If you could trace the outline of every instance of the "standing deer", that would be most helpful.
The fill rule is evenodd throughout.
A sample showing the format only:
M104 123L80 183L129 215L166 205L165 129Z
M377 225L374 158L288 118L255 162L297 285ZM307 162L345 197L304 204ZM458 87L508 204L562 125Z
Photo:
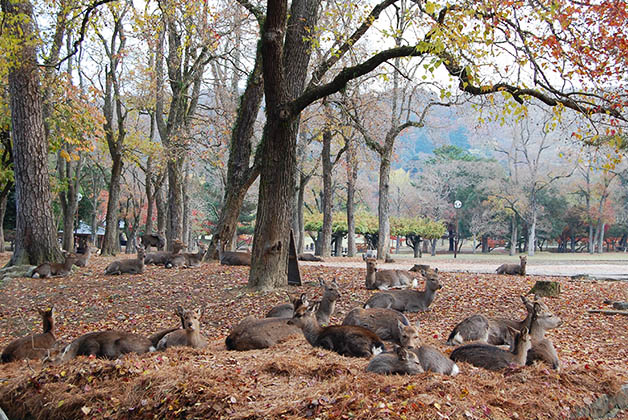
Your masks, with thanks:
M187 246L183 242L179 240L175 240L172 245L174 251L158 251L146 254L144 262L146 264L165 265L167 261L175 255L178 255L182 249L183 249Z
M381 374L416 374L424 372L418 357L414 352L402 347L397 347L393 353L381 353L372 358L365 371Z
M367 270L366 279L366 288L370 290L378 289L380 290L384 290L392 288L400 288L415 287L419 284L417 280L409 271L399 270L378 270L377 265L377 260L374 258L367 258L366 261Z
M301 328L305 337L310 344L315 347L321 347L338 353L345 356L369 358L382 352L385 348L383 343L377 335L367 329L357 326L338 325L321 327L316 319L315 313L319 304L315 304L308 308L306 299L303 305L296 309L293 317L288 322L289 325L294 325Z
M513 352L504 350L496 346L485 344L471 344L456 348L451 354L450 358L455 361L467 362L475 366L484 368L490 370L502 370L512 365L521 366L525 366L528 350L531 348L532 342L526 326L520 332L512 331L515 336L514 348Z
M13 341L2 351L1 360L5 363L25 359L39 359L47 356L49 350L54 346L56 339L54 332L54 321L53 308L51 307L45 310L38 309L38 312L42 319L43 325L43 333L35 334L20 338Z
M387 308L371 308L367 309L359 308L353 308L347 315L343 321L342 325L356 325L370 330L383 340L392 341L401 345L401 331L398 325L411 325L404 314L396 310Z
M421 345L417 329L413 326L409 326L399 323L398 326L400 333L400 338L401 346L407 348L416 355L423 370L427 372L433 372L447 375L456 376L459 372L458 366L450 359L445 356L437 348L427 345Z
M140 237L140 241L142 245L149 253L151 246L155 246L159 252L164 249L166 242L164 237L158 234L150 234L146 233Z
M503 264L498 267L496 271L497 274L520 275L525 276L526 274L527 256L520 256L520 264Z
M324 325L328 324L331 316L335 309L336 302L341 296L339 291L340 287L335 279L328 283L325 282L321 279L319 279L319 285L324 289L323 294L316 316L319 324ZM274 307L267 313L266 317L292 318L295 308L295 303L300 304L305 296L304 294L299 298L295 299L291 298L291 303L282 304Z
M108 330L106 331L92 332L79 337L65 347L57 362L62 362L70 360L80 355L87 356L93 355L97 357L109 359L115 359L126 353L136 353L140 354L155 351L155 349L148 338L135 334L120 331Z
M34 269L32 276L34 278L39 278L62 277L67 276L71 271L72 266L77 262L78 258L76 254L67 252L63 254L65 258L63 263L54 263L46 262L41 264Z
M183 329L178 329L163 336L156 346L157 350L163 350L170 347L179 346L187 346L195 348L203 348L207 345L207 341L200 333L200 319L202 314L200 309L194 310L183 310L180 314L184 327ZM178 307L177 312L181 311Z
M116 260L112 262L107 266L105 270L105 274L117 275L125 273L132 274L139 274L143 273L144 269L144 259L145 255L144 248L140 245L137 249L137 258L133 259Z
M415 312L422 311L426 311L435 298L436 291L443 288L438 279L438 269L426 272L426 287L424 291L410 290L390 290L374 294L365 304L363 308L391 308L400 311Z

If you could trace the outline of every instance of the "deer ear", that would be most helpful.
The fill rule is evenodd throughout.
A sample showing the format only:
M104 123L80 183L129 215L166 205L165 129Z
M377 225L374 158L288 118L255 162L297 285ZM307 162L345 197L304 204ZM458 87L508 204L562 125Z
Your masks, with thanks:
M527 327L523 327L520 332L520 335L523 337L527 336L529 331Z
M320 306L320 304L321 303L317 302L313 304L313 305L308 308L309 312L313 313L317 312Z
M309 303L308 300L307 295L304 293L302 293L300 298L302 305L306 306L307 307Z
M403 329L405 326L398 318L397 320L397 325L399 329L399 331L403 331Z
M323 279L321 278L319 278L319 285L322 287L326 287L326 285Z
M520 332L514 328L513 328L509 326L507 327L510 333L513 337Z
M175 310L175 314L181 317L183 316L184 309L183 308L181 305L178 305Z

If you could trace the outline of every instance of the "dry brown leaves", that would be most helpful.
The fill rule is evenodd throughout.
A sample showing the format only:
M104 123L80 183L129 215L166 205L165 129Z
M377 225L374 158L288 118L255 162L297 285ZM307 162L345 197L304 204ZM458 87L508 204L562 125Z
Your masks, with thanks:
M561 297L545 301L565 322L559 329L549 332L564 365L560 374L541 364L497 374L463 364L460 375L454 378L431 374L386 377L364 373L367 360L347 358L310 346L301 336L270 349L245 352L227 352L223 342L231 327L248 314L262 317L273 305L287 301L285 291L258 293L246 289L248 268L206 264L201 269L171 270L149 265L143 275L104 276L102 272L111 259L94 257L92 265L64 279L14 279L4 286L0 298L0 346L41 328L34 307L53 304L57 310L57 339L67 342L86 332L107 329L118 329L147 335L158 330L179 324L173 310L177 304L205 309L201 327L212 342L207 350L179 349L109 361L85 357L59 366L20 362L0 366L0 407L16 418L177 418L430 418L567 418L573 408L588 404L604 393L611 393L628 380L628 317L588 314L585 309L603 307L603 299L628 300L628 286L624 283L591 283L552 278L561 282ZM423 340L447 352L452 350L443 344L454 324L472 313L523 318L524 310L519 298L540 278L450 273L442 273L443 287L429 312L409 315L410 321L420 320ZM290 289L292 293L305 292L314 299L322 294L317 280L337 278L344 289L332 322L340 322L349 310L363 303L372 292L364 289L365 269L335 268L308 265L301 268L305 286Z

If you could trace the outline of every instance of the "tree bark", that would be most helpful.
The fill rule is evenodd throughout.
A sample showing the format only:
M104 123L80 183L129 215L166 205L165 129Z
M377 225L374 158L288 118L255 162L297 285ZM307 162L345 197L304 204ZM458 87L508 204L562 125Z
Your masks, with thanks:
M512 256L516 255L516 254L517 248L516 250L518 235L518 227L516 217L516 215L512 215L514 216L511 216L511 241L509 255Z
M155 200L157 212L157 230L160 235L165 238L166 227L167 215L167 204L164 198L163 185L155 190Z
M333 166L331 159L331 150L332 134L329 126L326 126L323 132L323 140L322 157L321 155L323 170L323 201L323 219L322 232L321 255L323 258L330 257L331 251L333 212L332 176Z
M190 217L188 185L189 181L189 166L187 166L185 171L185 175L184 180L182 187L183 205L183 219L182 223L183 235L183 242L189 246L187 247L191 247L194 245L190 243Z
M353 138L346 141L350 142L347 149L347 201L346 206L348 231L348 235L347 239L348 243L348 248L347 257L354 257L357 253L355 226L355 206L354 202L355 196L355 186L357 178L358 167L357 162L357 158Z
M0 194L0 253L5 252L5 242L3 225L8 201L9 193L13 183L8 183L5 187Z
M74 248L74 234L75 218L78 206L78 186L82 164L82 156L75 164L71 161L66 161L59 152L57 156L58 162L57 161L58 168L59 180L65 185L65 189L59 192L59 197L62 209L63 217L63 248L69 252L73 252Z
M379 176L379 192L378 207L379 229L378 254L378 259L384 259L390 248L390 231L389 208L389 190L390 168L390 160L389 153L381 156Z
M112 156L113 161L108 191L108 196L106 220L105 234L101 250L101 255L116 255L120 249L118 230L118 226L120 191L120 183L123 165L121 154Z
M9 265L32 264L36 265L46 261L57 261L62 258L56 239L56 231L51 206L51 193L47 157L48 151L43 119L36 44L33 40L37 38L34 26L33 7L29 1L16 1L2 0L0 4L5 15L5 27L10 35L21 41L15 53L15 62L10 66L8 76L12 127L13 131L13 150L16 191L16 246Z

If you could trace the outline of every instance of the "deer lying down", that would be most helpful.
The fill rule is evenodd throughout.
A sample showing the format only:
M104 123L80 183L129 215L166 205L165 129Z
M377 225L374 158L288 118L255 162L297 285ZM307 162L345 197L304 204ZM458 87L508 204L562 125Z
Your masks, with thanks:
M321 279L319 279L319 285L324 289L323 294L316 317L320 325L324 325L328 324L331 316L335 309L336 302L341 296L339 291L340 287L335 279L328 283L325 282ZM290 298L291 303L282 304L274 307L267 313L266 317L269 318L273 317L286 318L291 318L294 313L294 308L300 304L305 295L302 295L298 298Z
M379 354L372 358L365 371L381 374L416 374L424 372L417 355L413 352L402 347L397 347L394 352Z
M45 310L37 309L43 321L43 333L35 334L20 338L13 341L3 350L0 360L4 363L25 359L41 359L48 355L48 351L53 348L56 341L54 333L54 320L53 309L52 307Z
M310 253L300 253L302 254L298 254L298 260L301 261L305 261L320 262L324 260L320 257Z
M72 253L64 253L64 263L54 263L46 262L41 264L34 269L32 276L32 278L39 278L62 277L67 276L71 271L72 266L77 262L78 258L76 254Z
M520 333L513 332L515 335L514 352L507 351L495 346L484 344L472 344L459 347L451 353L450 358L456 362L460 361L469 363L475 366L495 371L504 369L512 365L523 366L526 364L527 353L532 344L531 339L527 327L523 327Z
M200 333L200 319L202 314L200 310L196 309L197 310L183 310L180 314L184 327L183 329L178 329L166 334L158 343L157 350L163 350L170 347L181 346L187 346L195 348L203 348L207 345L207 341ZM177 308L177 312L181 309Z
M437 270L426 272L426 288L424 291L410 290L390 290L376 293L365 303L364 308L391 308L400 311L415 312L422 311L426 311L435 298L435 293L443 286L439 283Z
M94 332L83 335L67 345L57 360L57 362L63 362L74 358L80 355L88 356L93 355L97 357L109 359L115 359L126 353L136 353L140 354L155 351L155 349L148 338L135 334L125 332L110 330L105 331Z
M531 364L537 360L546 362L554 369L560 369L560 362L556 351L551 341L544 337L547 330L555 328L562 324L561 319L550 311L545 304L539 301L535 301L534 306L534 313L530 325L530 334L532 341L532 346L527 355L527 364Z
M144 248L140 246L137 251L137 258L133 259L117 260L112 262L107 266L105 270L105 274L116 275L125 273L132 274L138 274L143 273L144 269L144 259L145 255Z
M196 267L200 267L203 258L205 253L205 249L204 245L199 245L199 251L195 253L180 253L174 254L167 258L165 265L166 268L178 268L183 267L187 268Z
M161 265L165 265L169 259L171 259L174 255L178 255L186 246L183 242L179 240L175 240L172 245L172 252L168 251L158 251L145 254L144 263L147 264Z
M399 270L378 270L377 265L377 260L374 258L367 258L366 261L367 268L366 279L366 288L370 290L378 289L381 290L386 290L392 288L399 288L416 287L418 283L417 279L409 271Z
M271 318L257 319L252 316L248 316L241 321L237 326L233 328L225 342L227 350L236 350L241 351L266 348L271 347L292 337L301 334L300 328L286 324L290 318Z
M367 329L357 326L338 325L323 327L320 326L316 319L315 313L319 304L308 307L306 299L303 304L295 310L294 316L288 322L289 325L294 325L301 328L305 337L310 344L315 347L321 347L338 353L345 356L369 358L382 352L385 348L383 343L377 335Z
M498 274L523 275L522 276L526 275L526 271L527 257L525 256L520 256L520 264L503 264L498 267L496 271L497 275Z
M362 327L371 331L383 340L395 342L401 346L400 335L400 331L399 324L407 326L410 324L406 316L397 310L385 308L371 308L367 309L357 308L353 308L347 315L343 321L342 325L353 325Z
M76 255L77 257L77 261L75 263L76 266L81 267L86 267L88 263L91 256L91 249L90 245L85 247L85 252L83 253L77 253Z
M157 332L148 337L150 341L152 345L156 348L160 340L166 335L170 333L178 330L185 329L185 324L183 316L184 311L182 306L178 305L175 310L175 315L179 316L180 324L182 324L178 327L165 329Z
M400 323L398 325L400 333L401 346L407 348L416 355L423 370L427 372L433 372L447 375L456 376L459 372L458 366L450 359L445 356L437 349L428 345L421 346L417 329L412 326L407 326Z
M480 314L473 315L465 319L455 326L448 338L447 345L459 345L464 342L473 341L478 341L495 345L507 345L512 346L514 339L511 328L518 332L524 326L529 326L533 313L533 303L524 296L520 297L525 306L527 311L527 316L523 320L518 321L502 318L490 318Z

